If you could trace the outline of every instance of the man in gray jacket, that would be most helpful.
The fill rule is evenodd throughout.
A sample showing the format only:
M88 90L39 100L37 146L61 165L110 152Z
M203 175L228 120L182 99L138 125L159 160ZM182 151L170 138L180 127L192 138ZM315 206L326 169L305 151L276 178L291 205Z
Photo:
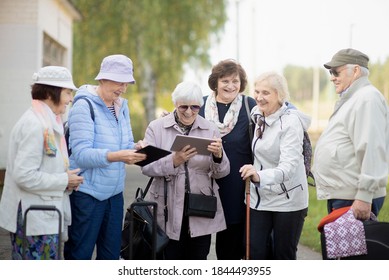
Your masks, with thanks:
M369 219L371 211L377 216L383 204L386 193L386 186L388 179L389 128L388 123L388 107L385 98L368 80L369 71L368 67L369 57L356 49L343 49L336 53L330 62L323 65L332 74L330 79L334 84L336 92L340 97L331 116L327 127L321 135L315 148L313 170L317 187L317 199L322 200L328 200L327 205L329 214L332 210L351 205L356 219L363 220Z

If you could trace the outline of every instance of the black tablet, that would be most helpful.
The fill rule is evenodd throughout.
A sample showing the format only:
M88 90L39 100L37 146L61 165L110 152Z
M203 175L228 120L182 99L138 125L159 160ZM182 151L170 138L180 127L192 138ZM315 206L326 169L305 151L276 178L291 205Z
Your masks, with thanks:
M180 151L184 146L189 145L196 148L198 154L205 155L210 155L211 152L207 150L207 146L211 143L217 141L214 139L206 138L191 136L178 134L175 139L172 145L171 150L172 151Z
M149 145L135 152L140 153L142 153L147 155L147 157L145 160L135 163L135 164L140 166L144 166L159 159L168 155L172 153L171 152L151 145Z

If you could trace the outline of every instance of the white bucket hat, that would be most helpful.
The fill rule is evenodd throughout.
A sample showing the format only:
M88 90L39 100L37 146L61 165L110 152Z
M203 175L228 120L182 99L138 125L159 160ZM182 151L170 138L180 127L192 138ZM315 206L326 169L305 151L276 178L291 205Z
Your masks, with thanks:
M100 71L94 80L100 80L105 79L117 82L124 83L129 83L134 84L135 80L133 76L133 64L131 59L124 55L118 54L114 55L111 55L104 58L101 64Z
M72 78L72 76L70 72L67 68L59 66L47 66L42 68L36 73L34 73L32 79L34 84L41 84L59 87L62 88L66 88L74 90L77 90L77 88L74 84Z

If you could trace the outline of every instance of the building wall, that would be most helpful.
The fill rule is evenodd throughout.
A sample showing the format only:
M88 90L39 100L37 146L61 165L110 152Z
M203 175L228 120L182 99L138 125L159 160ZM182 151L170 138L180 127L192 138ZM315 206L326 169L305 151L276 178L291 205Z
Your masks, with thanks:
M63 66L68 67L71 71L72 51L72 35L73 21L81 17L68 0L0 0L0 7L0 125L0 170L6 167L8 144L10 131L16 122L25 111L30 107L31 100L30 89L32 74L42 67L43 55L43 42L44 34L46 34L66 49Z

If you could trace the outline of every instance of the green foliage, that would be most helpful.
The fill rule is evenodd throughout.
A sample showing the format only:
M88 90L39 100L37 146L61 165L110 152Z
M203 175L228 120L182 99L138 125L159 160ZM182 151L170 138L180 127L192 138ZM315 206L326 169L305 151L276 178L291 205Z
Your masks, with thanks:
M387 58L385 62L383 64L379 62L370 66L370 74L369 78L373 85L377 87L381 92L385 96L386 100L389 100L389 81L387 77L389 77L389 58Z
M283 71L283 74L287 80L292 101L296 103L312 100L313 94L313 67L304 67L293 65L286 65ZM384 63L379 62L375 63L370 63L369 70L370 68L370 73L369 78L373 85L378 88L388 101L389 99L389 81L387 77L389 77L389 56ZM333 90L333 86L330 80L327 70L322 67L320 68L319 83L320 100L332 100L337 97Z
M209 66L210 34L218 35L226 20L226 0L199 0L195 1L183 0L97 0L93 1L85 0L72 0L84 18L74 26L74 76L77 84L82 84L93 79L97 74L102 58L112 53L121 53L130 57L134 63L136 81L141 81L137 86L137 91L142 92L144 86L152 81L142 81L145 76L155 79L155 86L157 91L170 90L180 81L183 75L183 65L191 60L195 60L202 66Z
M293 99L298 102L304 100L308 100L312 99L313 93L313 68L307 68L299 66L291 65L287 65L284 69L283 73L288 83L290 94ZM328 77L325 73L325 69L320 69L319 88L320 93L325 87L328 82Z
M155 118L155 104L156 96L173 89L177 83L181 81L184 74L184 65L195 61L198 67L206 67L210 66L209 52L211 41L211 35L217 38L226 21L226 0L157 0L71 0L84 18L75 24L74 29L73 75L76 85L95 83L94 78L98 73L102 59L108 55L118 53L126 55L133 60L136 84L128 87L128 92L132 95L139 95L142 101L140 106L146 108L141 116L135 116L138 112L133 112L130 117L137 120L134 129L137 134L142 134L148 122Z

